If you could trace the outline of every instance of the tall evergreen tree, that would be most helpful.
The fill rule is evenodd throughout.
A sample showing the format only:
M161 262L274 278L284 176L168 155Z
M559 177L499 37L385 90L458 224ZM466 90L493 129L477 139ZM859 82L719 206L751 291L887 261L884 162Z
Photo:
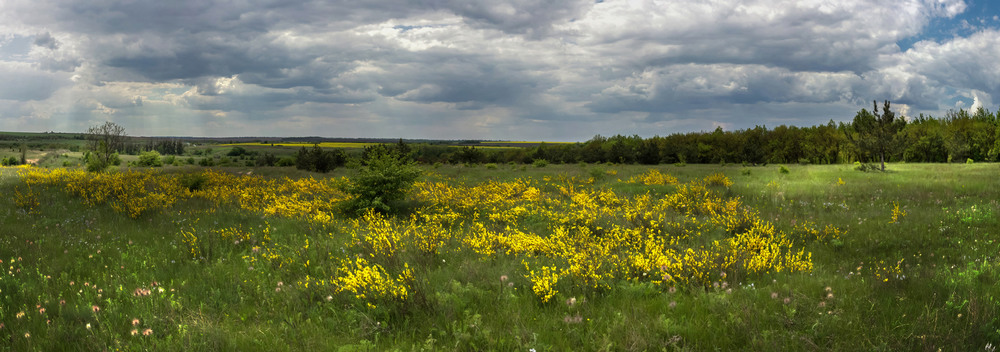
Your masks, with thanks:
M897 118L890 108L890 102L886 100L883 106L883 111L879 115L877 102L873 102L873 112L869 112L863 109L856 114L852 124L853 133L848 133L847 137L860 151L870 153L879 158L881 165L881 170L885 171L885 161L899 146L897 135L906 125L906 121L901 118Z

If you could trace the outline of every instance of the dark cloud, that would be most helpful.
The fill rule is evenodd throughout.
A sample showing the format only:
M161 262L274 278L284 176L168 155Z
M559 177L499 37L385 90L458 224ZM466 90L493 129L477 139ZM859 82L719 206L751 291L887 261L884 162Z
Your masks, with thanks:
M23 64L6 64L0 61L0 83L0 100L29 101L45 100L52 96L54 92L66 84L64 80L57 75L29 70L30 66Z
M975 91L977 102L1000 96L997 32L989 30L936 42L919 42L902 52L897 43L920 37L930 21L950 18L966 9L962 0L838 1L807 5L799 1L676 0L653 2L632 1L432 0L407 1L233 0L124 1L114 0L6 0L0 3L0 30L28 42L19 49L0 45L0 63L29 62L0 73L0 79L23 84L0 87L0 99L23 101L55 100L81 102L61 110L80 116L145 119L144 111L183 119L223 117L251 121L312 121L328 127L327 120L350 121L352 132L380 124L356 121L393 121L398 131L416 131L413 127L442 122L440 127L420 127L435 134L535 133L568 136L683 129L748 126L756 121L810 125L833 118L848 119L873 99L888 99L916 110L937 110L957 92ZM321 134L298 123L285 125L304 129L303 134Z
M34 41L34 45L52 50L57 50L59 46L59 42L53 37L51 35L49 32L45 32L36 36Z
M560 0L546 1L524 0L492 1L477 1L451 0L445 5L450 11L463 17L465 21L474 27L482 27L496 29L509 33L525 34L533 38L538 38L551 33L554 24L567 22L580 16L592 7L595 2L586 0Z
M487 105L510 105L524 103L556 83L551 78L527 73L527 65L517 62L504 62L488 56L472 55L442 51L422 57L420 61L396 63L386 63L391 74L381 75L373 78L382 88L378 90L383 95L406 101L426 103L440 102L449 103L457 103L460 108L480 108Z

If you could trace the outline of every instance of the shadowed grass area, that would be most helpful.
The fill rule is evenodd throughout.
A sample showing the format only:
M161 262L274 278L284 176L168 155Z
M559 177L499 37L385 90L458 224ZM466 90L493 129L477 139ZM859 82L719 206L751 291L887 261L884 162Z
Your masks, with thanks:
M323 175L282 168L228 168L213 180L267 184L279 196L298 179L297 193L271 209L260 204L251 188L233 188L216 198L187 195L170 205L145 211L133 218L115 210L109 203L89 204L58 185L26 184L15 168L0 168L0 193L0 206L0 350L346 350L637 350L748 350L815 351L979 350L1000 344L1000 289L998 285L1000 166L981 164L891 164L888 172L858 172L848 165L806 166L743 166L498 165L494 168L455 166L425 167L423 181L457 187L531 180L506 198L533 199L509 206L484 194L466 203L448 200L479 191L469 188L437 200L413 192L404 209L382 223L359 221L331 211L332 219L292 211L320 201L306 196L328 192L320 181L350 175L349 169ZM508 244L472 241L473 235L527 233L553 240L558 228L575 228L595 239L616 237L613 227L649 229L651 224L622 215L630 209L661 209L634 205L641 197L665 198L714 173L723 173L734 185L705 187L707 194L740 201L811 257L812 269L806 272L750 271L738 265L686 282L665 280L656 266L645 272L622 268L599 273L616 275L590 285L595 276L562 274L549 301L542 301L530 273L548 265L570 270L563 258L543 249L515 252L529 237ZM741 232L711 225L709 215L664 208L664 236L689 236L667 248L709 249ZM348 269L360 257L384 269L387 283L406 287L405 298L371 291L346 292ZM677 184L649 185L625 182L654 170L676 177ZM158 174L178 176L203 172L197 167L169 167ZM410 220L411 213L457 217L453 220ZM610 253L621 256L655 252L641 249ZM599 206L580 210L588 193ZM574 250L598 246L579 239ZM606 258L592 258L586 262L618 263ZM401 278L408 269L413 279Z

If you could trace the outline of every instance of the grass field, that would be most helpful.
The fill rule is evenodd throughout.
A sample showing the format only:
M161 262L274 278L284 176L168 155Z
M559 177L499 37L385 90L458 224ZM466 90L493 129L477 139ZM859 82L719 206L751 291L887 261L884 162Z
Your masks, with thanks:
M862 173L846 165L749 167L709 165L637 166L575 165L467 167L453 166L428 167L397 215L353 217L339 214L337 204L348 197L336 188L352 174L345 168L323 175L278 168L205 169L192 167L95 175L67 169L0 168L0 234L0 350L266 350L283 351L573 350L932 351L990 351L1000 343L999 224L1000 168L997 164L890 164L888 173Z

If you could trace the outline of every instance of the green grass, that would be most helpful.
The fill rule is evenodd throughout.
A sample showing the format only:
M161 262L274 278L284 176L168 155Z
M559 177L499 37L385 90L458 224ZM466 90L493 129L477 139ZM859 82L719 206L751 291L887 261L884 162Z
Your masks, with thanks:
M775 274L727 283L728 288L689 286L668 293L644 283L622 282L612 289L566 293L543 305L532 293L519 259L502 257L488 262L464 252L413 260L417 281L412 305L365 310L338 297L331 301L313 291L293 289L293 282L322 268L281 269L247 266L248 248L221 244L207 260L191 260L179 230L207 231L225 227L270 228L272 239L284 252L318 256L302 248L306 237L317 254L338 250L349 237L335 228L287 218L273 217L191 201L131 220L104 206L89 206L61 192L37 189L40 206L28 213L7 196L0 200L0 351L57 350L345 350L538 350L616 350L889 351L916 350L972 351L1000 345L1000 269L998 263L1000 224L1000 167L996 164L891 164L887 173L854 171L850 165L809 166L789 165L786 175L775 165L752 167L746 176L742 166L694 165L683 166L549 165L543 168L501 164L495 168L454 166L425 167L426 179L466 183L563 176L584 179L600 174L596 184L626 196L672 192L674 186L643 186L618 182L654 168L686 182L720 171L736 183L725 192L758 210L761 216L786 232L805 221L834 225L844 230L840 241L807 243L815 265L810 274ZM238 168L226 170L275 177L339 177L351 174L344 168L322 176L288 168ZM13 168L0 168L0 193L7 195L24 189ZM888 281L877 280L873 272L898 263L900 270ZM907 212L897 223L890 223L894 202ZM164 172L188 172L199 167L163 167ZM153 290L148 296L134 294L142 288ZM506 274L512 286L499 281Z

